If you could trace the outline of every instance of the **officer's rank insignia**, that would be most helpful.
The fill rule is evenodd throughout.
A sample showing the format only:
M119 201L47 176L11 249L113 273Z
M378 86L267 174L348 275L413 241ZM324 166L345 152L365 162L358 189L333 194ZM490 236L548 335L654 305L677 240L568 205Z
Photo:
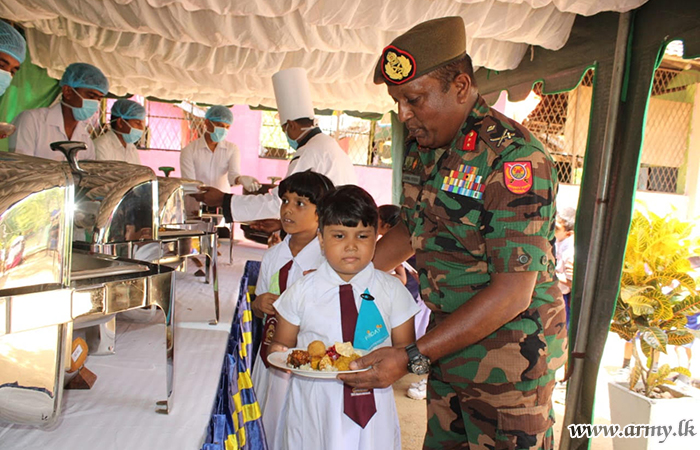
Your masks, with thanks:
M523 162L504 162L504 169L505 185L509 191L515 194L523 194L527 192L532 188L533 182L532 167L531 162L527 161Z
M383 61L382 70L386 78L394 84L401 84L411 79L415 74L415 61L412 55L397 48L392 46L388 46L384 49L383 56Z
M461 164L457 170L451 170L449 176L444 177L441 190L477 199L482 199L485 187L482 183L482 177L477 174L477 167Z
M462 150L467 151L474 151L476 147L476 145L477 133L473 130L472 130L465 136L462 148Z

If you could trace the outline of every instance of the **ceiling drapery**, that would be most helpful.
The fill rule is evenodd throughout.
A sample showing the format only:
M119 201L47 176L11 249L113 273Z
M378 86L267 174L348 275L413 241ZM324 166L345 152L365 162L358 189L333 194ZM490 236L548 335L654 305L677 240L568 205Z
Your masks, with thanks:
M33 63L48 69L48 74L59 79L66 66L73 62L88 62L101 68L109 79L111 92L118 95L129 93L168 99L187 100L204 103L243 104L275 107L271 75L290 66L307 68L315 108L383 112L391 108L392 102L384 87L372 83L373 68L383 47L395 37L424 20L453 15L462 16L466 25L467 47L475 66L502 71L516 68L530 45L557 51L566 43L576 15L593 15L602 11L624 12L641 6L646 0L279 0L273 1L186 0L4 0L0 5L0 16L24 26Z

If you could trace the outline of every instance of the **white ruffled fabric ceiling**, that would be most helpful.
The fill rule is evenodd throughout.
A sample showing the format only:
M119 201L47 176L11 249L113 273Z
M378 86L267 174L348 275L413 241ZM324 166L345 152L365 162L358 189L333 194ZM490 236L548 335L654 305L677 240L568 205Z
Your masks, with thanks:
M374 66L382 49L394 38L416 24L429 19L454 15L462 16L466 24L467 48L476 66L499 70L516 69L530 44L556 51L566 43L576 15L592 15L605 11L625 12L640 6L648 0L102 0L3 0L0 4L0 17L20 23L26 30L29 51L34 63L47 69L50 76L60 78L66 66L73 62L86 62L99 66L110 80L110 91L120 96L128 93L204 103L275 106L271 77L278 70L293 67L307 68L315 108L384 112L393 106L384 86L373 85L372 78Z

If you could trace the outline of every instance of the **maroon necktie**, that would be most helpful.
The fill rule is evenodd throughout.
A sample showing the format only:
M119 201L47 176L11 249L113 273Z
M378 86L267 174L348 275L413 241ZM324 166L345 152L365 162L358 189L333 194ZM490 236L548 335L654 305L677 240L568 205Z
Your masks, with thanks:
M352 388L346 384L344 386L344 413L351 419L363 428L364 428L372 417L376 412L376 408L373 390ZM345 284L340 286L339 291L341 312L342 334L344 342L353 342L358 315L351 284Z
M263 331L263 341L261 345L260 352L262 360L266 368L269 368L269 363L267 359L269 348L275 333L277 321L276 317L273 315L267 315L265 321ZM293 258L281 268L279 274L279 283L280 295L286 290L289 272L293 264Z

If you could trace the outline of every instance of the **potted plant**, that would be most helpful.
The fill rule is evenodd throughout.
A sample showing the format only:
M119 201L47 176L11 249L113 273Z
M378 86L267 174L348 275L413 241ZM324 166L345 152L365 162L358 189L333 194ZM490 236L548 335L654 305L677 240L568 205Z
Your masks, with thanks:
M682 374L690 377L690 372L685 368L658 364L660 353L667 353L667 347L688 344L695 339L694 331L685 328L687 316L700 312L700 302L689 258L698 254L699 242L692 236L694 222L680 220L669 216L662 217L648 210L634 212L630 227L618 300L610 329L623 339L633 343L633 366L628 384L610 383L611 422L624 426L629 423L657 425L669 425L690 414L683 404L675 403L667 406L671 411L680 412L682 416L677 420L669 416L669 412L658 406L675 400L658 400L665 398L688 397L677 391L669 390L666 386L675 384L670 377L674 374ZM675 436L669 435L665 439L647 438L648 447L643 447L639 439L614 439L614 448L653 448L663 439L666 446L670 443L667 439ZM692 448L686 446L690 441L680 440L681 448ZM676 438L684 438L675 428ZM686 399L692 403L696 399Z

